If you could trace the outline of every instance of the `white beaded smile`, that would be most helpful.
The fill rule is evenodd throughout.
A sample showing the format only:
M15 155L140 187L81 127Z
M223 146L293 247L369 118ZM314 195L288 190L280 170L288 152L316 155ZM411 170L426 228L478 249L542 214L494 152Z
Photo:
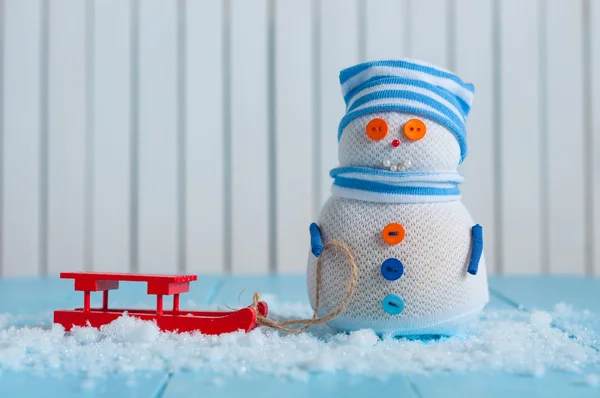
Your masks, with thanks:
M412 162L408 159L397 165L391 164L393 163L389 160L387 159L383 161L383 166L391 171L395 172L396 171L404 171L408 169L412 166Z

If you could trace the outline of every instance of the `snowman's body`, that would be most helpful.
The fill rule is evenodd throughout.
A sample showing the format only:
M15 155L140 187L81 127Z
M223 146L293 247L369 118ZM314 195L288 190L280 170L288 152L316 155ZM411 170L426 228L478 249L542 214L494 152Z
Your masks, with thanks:
M475 317L488 301L488 292L485 261L482 251L480 231L462 203L458 186L463 180L457 169L466 154L466 131L464 123L470 107L473 88L448 72L417 61L401 60L361 64L343 71L340 76L347 109L338 133L340 166L330 172L333 178L332 195L323 207L318 223L318 236L324 245L334 241L343 242L350 249L359 269L357 287L346 308L328 323L333 327L342 330L372 329L379 333L389 333L397 335L454 334ZM322 251L319 296L319 316L323 317L339 308L347 293L352 271L346 255L335 249ZM312 307L316 305L317 258L313 247L309 258L307 272L308 292Z
M388 333L405 335L418 334L433 334L450 335L456 333L483 308L488 299L484 258L480 262L477 277L467 273L471 244L471 228L474 224L467 210L460 201L440 203L400 204L375 203L332 196L324 206L319 222L324 242L336 240L345 242L353 252L360 271L357 288L346 310L329 323L332 327L342 330L372 329L379 333ZM344 299L350 274L350 268L343 253L328 250L322 254L324 271L321 282L319 315L323 316L335 310ZM404 240L398 245L387 245L382 238L382 228L391 223L398 223L404 226L406 232ZM401 277L393 281L385 279L381 272L382 263L389 258L399 259L405 267ZM389 293L403 297L405 307L401 314L391 315L385 311L382 302ZM307 274L311 304L315 306L316 278L316 257L311 254Z

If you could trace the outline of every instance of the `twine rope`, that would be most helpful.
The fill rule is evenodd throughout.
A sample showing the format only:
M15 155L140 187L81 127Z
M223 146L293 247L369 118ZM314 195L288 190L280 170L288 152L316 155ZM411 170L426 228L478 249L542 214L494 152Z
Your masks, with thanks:
M350 300L354 293L358 282L359 269L353 254L347 244L343 242L334 240L329 242L324 246L323 251L316 261L316 285L315 306L313 315L311 319L300 319L278 322L263 316L258 313L258 304L260 297L259 291L254 293L252 306L256 311L256 320L257 324L289 333L299 333L304 331L313 325L327 323L345 310L348 305ZM318 313L320 298L320 292L322 263L325 251L331 249L339 250L344 253L351 268L351 277L348 283L347 293L345 298L338 308L322 318L318 318ZM296 329L287 327L291 325L305 325Z

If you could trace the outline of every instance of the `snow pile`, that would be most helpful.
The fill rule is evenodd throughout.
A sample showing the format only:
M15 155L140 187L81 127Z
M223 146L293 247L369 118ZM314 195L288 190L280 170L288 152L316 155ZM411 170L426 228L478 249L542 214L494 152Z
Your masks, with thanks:
M66 334L60 325L50 325L50 315L44 315L45 326L17 326L23 320L0 314L0 369L26 370L39 374L60 375L66 373L82 373L91 378L102 377L111 372L199 370L220 375L262 373L305 380L313 372L342 372L384 378L396 373L421 374L446 371L459 372L479 371L488 372L506 372L543 377L547 370L554 369L581 374L589 385L598 385L598 378L592 367L600 364L597 335L584 325L594 320L592 313L574 311L562 303L551 313L538 311L530 313L516 310L487 311L472 325L470 335L448 338L425 339L407 339L381 338L368 329L346 334L336 334L326 326L313 327L309 332L298 334L284 334L262 327L247 334L240 332L217 336L163 333L152 323L125 316L99 330L91 328L77 328ZM274 315L278 319L306 317L313 311L304 304L281 304Z

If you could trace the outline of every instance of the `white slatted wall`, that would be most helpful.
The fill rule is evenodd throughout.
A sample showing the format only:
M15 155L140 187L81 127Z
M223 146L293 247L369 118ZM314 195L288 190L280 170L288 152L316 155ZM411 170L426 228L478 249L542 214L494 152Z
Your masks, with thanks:
M537 2L523 2L519 0L508 0L498 2L494 11L495 21L500 27L509 25L511 29L501 29L494 47L497 57L496 83L494 90L496 111L494 144L498 158L495 163L496 197L499 201L495 219L497 226L499 249L496 254L504 272L511 273L541 273L548 261L546 232L548 227L547 210L547 199L542 187L549 176L542 160L547 142L541 138L546 125L543 109L543 95L545 62L540 59L543 53L542 11Z
M344 109L337 76L342 68L367 60L405 56L419 58L449 68L477 86L473 110L468 121L470 153L464 165L464 202L486 232L486 256L492 272L512 274L543 273L600 274L600 0L310 0L228 0L205 2L186 0L0 0L0 276L54 274L66 270L219 273L303 272L308 252L308 228L330 191L329 170L337 164L336 130Z

